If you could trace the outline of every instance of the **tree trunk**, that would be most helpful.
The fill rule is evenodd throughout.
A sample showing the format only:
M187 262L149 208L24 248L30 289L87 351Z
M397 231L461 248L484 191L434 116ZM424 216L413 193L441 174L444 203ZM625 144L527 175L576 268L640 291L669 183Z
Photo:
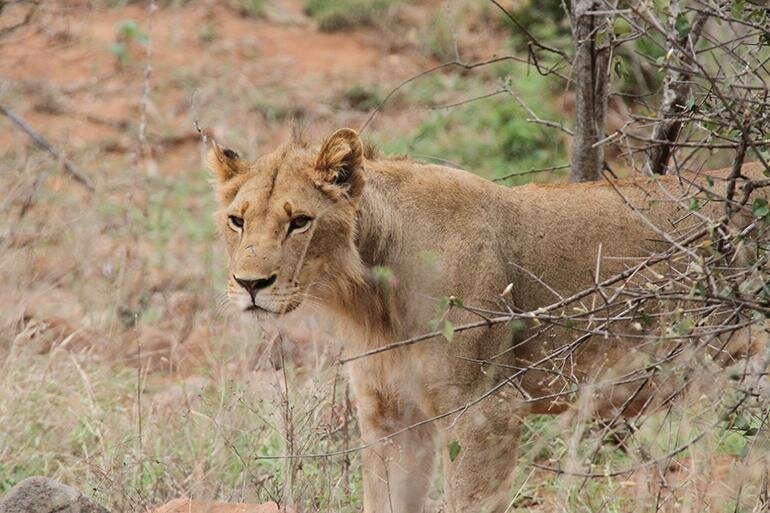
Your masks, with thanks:
M694 48L699 38L708 17L705 12L697 14L690 31L680 36L677 29L677 20L681 13L678 1L672 0L669 7L670 12L669 16L667 60L673 64L667 71L664 81L663 99L658 110L658 120L653 129L651 138L653 142L647 151L648 156L644 172L651 174L667 174L668 164L682 125L681 117L686 114L686 106L690 92L690 69L695 58Z
M599 180L604 160L603 146L597 144L604 136L608 98L609 64L612 32L607 23L607 16L586 14L587 11L602 9L602 4L593 0L573 0L571 11L572 30L575 43L575 52L573 64L573 75L575 83L575 103L576 111L575 126L571 151L571 182ZM605 41L596 41L599 34Z

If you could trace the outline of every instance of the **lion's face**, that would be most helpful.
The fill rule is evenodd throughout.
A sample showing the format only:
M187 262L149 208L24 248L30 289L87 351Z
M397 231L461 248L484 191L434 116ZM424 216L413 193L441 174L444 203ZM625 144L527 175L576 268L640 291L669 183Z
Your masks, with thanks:
M279 316L294 310L308 299L317 298L341 270L358 257L353 240L357 207L364 183L362 170L363 148L358 135L350 129L341 129L328 138L318 153L293 144L264 156L253 162L244 161L234 152L215 145L209 155L211 166L217 177L217 189L221 207L216 217L230 256L228 297L239 309L263 316Z

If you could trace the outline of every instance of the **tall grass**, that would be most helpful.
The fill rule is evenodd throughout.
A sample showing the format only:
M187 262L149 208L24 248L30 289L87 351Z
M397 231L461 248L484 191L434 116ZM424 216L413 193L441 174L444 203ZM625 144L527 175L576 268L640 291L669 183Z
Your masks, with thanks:
M323 452L340 448L345 440L357 435L341 430L344 414L344 386L334 373L320 372L312 378L298 379L294 369L246 370L252 355L245 357L243 342L212 354L200 372L185 378L122 365L112 365L89 353L74 354L62 348L40 356L24 349L21 336L12 345L0 368L0 494L27 476L45 475L77 486L114 511L140 511L180 495L237 502L289 502L302 511L324 510L357 511L360 484L357 455L351 455L349 464L340 458L299 460L263 459L298 452Z

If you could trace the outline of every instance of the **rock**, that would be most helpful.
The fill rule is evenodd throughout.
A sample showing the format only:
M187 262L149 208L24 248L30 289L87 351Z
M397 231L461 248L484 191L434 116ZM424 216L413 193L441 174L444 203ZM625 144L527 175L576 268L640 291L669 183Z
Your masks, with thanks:
M74 488L44 477L30 477L19 483L8 491L6 495L0 499L0 513L109 513L109 511L95 503Z
M152 511L151 513L280 513L286 511L280 509L276 503L272 502L261 504L230 503L198 501L180 498L172 501Z

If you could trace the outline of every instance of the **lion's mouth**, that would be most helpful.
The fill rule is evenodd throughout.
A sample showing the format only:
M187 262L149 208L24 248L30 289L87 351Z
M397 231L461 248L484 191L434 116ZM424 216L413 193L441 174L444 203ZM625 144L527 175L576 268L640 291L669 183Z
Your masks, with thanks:
M253 303L245 308L243 312L248 312L259 315L267 315L280 316L288 313L292 311L298 307L300 303L292 302L285 307L278 311L267 309L259 306Z

